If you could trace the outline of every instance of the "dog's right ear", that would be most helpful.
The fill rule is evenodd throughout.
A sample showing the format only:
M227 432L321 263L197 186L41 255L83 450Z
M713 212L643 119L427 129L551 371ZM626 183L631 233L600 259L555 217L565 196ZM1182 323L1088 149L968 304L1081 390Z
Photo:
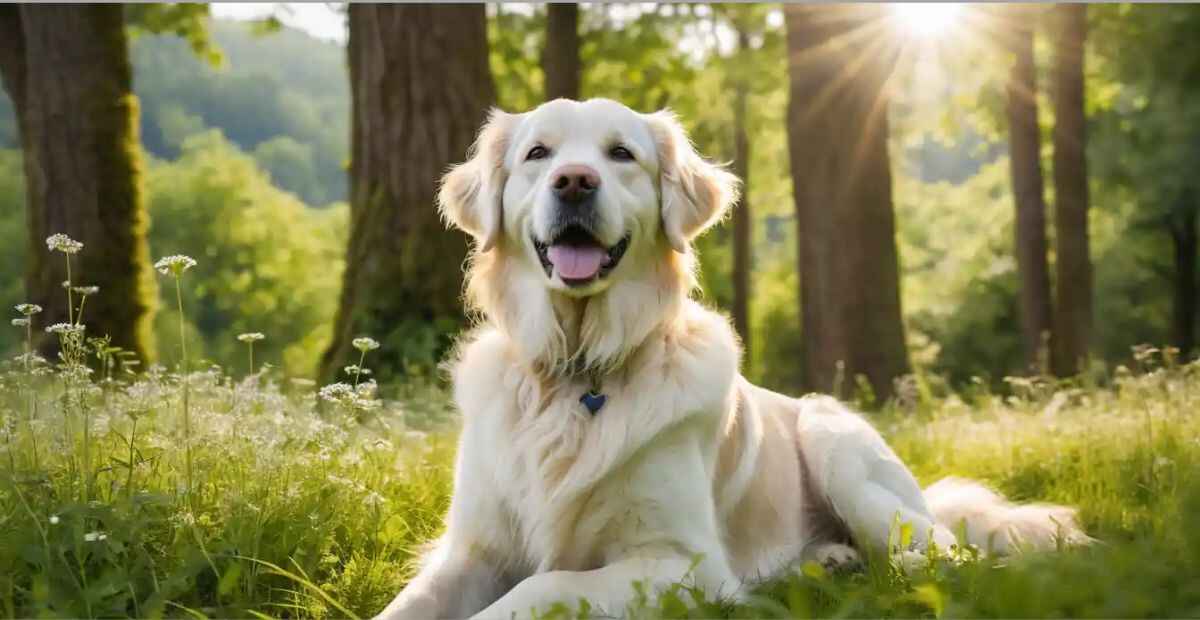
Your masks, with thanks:
M503 227L502 212L502 200L507 174L504 168L504 159L512 131L519 116L493 108L470 151L468 160L451 168L442 179L438 199L440 213L445 220L469 234L475 239L479 252L486 252L495 247Z

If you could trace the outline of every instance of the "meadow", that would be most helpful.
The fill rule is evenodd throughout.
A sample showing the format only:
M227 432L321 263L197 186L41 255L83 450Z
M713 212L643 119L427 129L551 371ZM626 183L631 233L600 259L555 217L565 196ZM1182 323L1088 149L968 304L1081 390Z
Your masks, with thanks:
M18 305L11 324L29 340L37 329L57 334L62 354L52 362L29 351L0 367L0 617L366 617L378 612L405 583L421 545L438 534L451 490L456 418L443 385L414 379L383 401L369 373L376 342L366 335L355 341L356 359L346 360L345 382L322 387L254 362L254 345L271 334L242 334L246 365L223 368L188 358L186 333L170 367L131 368L105 340L86 335L87 297L105 292L77 286L64 291L78 311L67 324L40 325L36 306ZM934 390L928 377L911 376L888 407L869 415L924 484L949 474L978 478L1020 501L1049 501L1079 506L1082 525L1100 542L1086 548L1000 559L964 547L917 557L873 557L864 570L830 574L815 564L798 566L787 577L758 587L745 604L709 600L683 583L656 599L646 596L628 611L631 617L1200 617L1200 363L1179 363L1173 350L1141 347L1132 366L1086 380L1011 378L1002 392L981 381L956 392ZM175 255L156 265L181 304L193 260ZM80 248L54 237L51 244L69 262ZM546 617L588 616L563 607L545 611Z

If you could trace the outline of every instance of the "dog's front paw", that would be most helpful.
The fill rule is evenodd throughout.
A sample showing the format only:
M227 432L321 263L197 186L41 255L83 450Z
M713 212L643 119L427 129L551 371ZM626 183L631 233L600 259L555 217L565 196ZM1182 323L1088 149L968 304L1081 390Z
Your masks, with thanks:
M862 560L860 554L853 548L847 545L839 543L828 543L817 548L813 553L813 559L829 572L850 572L859 570L862 566Z

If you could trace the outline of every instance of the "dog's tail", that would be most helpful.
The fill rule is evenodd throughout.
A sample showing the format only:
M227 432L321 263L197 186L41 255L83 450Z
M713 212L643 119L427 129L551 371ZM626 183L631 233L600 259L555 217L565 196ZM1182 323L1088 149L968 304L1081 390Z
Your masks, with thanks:
M957 535L965 533L966 541L985 552L1003 555L1024 550L1053 550L1060 547L1089 544L1094 541L1078 526L1075 510L1068 507L1044 504L1015 505L997 493L979 483L949 476L924 489L925 498L938 523Z

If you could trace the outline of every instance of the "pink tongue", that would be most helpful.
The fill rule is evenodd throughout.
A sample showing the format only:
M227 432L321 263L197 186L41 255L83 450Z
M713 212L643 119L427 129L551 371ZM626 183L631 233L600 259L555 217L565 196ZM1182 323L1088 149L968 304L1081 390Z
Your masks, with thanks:
M577 280L594 277L600 270L607 255L602 248L592 245L587 246L555 245L549 248L548 257L562 278Z

